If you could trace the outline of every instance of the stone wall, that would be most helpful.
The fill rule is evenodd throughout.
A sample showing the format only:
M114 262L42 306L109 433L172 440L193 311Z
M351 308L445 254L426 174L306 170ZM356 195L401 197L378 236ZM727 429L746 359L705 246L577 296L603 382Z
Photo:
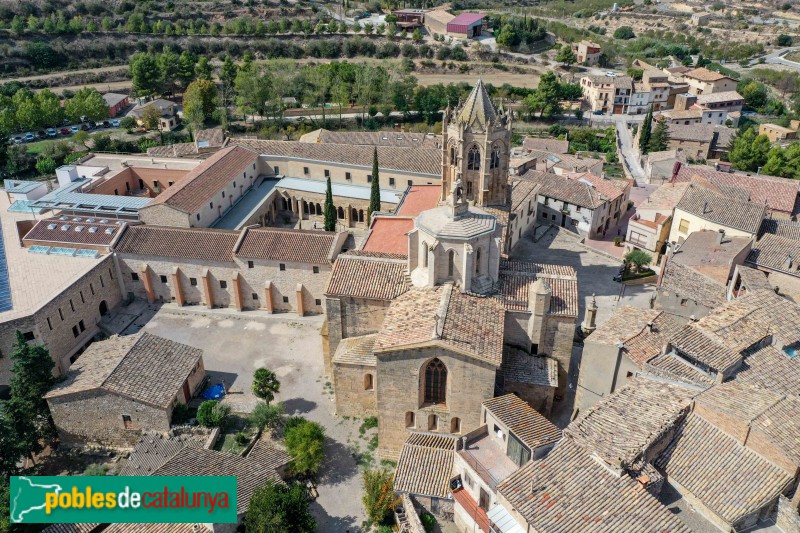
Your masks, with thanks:
M778 508L776 520L776 524L784 533L800 533L800 516L796 502L794 505L787 497L780 495L778 503Z
M192 227L189 214L180 210L174 208L166 204L157 204L145 207L139 211L139 219L144 223L148 225L154 225L180 227Z
M379 423L379 454L382 459L397 459L401 448L411 429L450 433L452 419L456 417L460 419L461 434L468 432L480 425L481 402L494 396L494 387L497 368L492 365L438 346L427 346L378 354L378 374L381 385L378 389L377 404ZM438 357L448 369L446 405L423 406L424 396L422 390L425 366L433 357ZM413 412L414 427L406 427L406 415ZM437 428L429 428L429 415L437 417Z
M117 274L110 255L97 261L94 268L79 278L35 312L29 315L0 324L0 385L0 389L9 383L11 364L10 356L17 329L23 333L32 333L34 342L46 345L56 363L55 374L60 375L66 372L71 364L70 357L87 344L98 331L97 325L101 319L100 306L105 301L105 308L110 311L120 304L122 297ZM89 261L76 257L75 261Z
M170 411L152 407L102 390L96 389L48 399L48 404L62 443L73 445L92 443L107 445L133 445L142 431L150 431L165 432L169 431ZM123 420L123 415L130 416L132 429L126 429Z
M331 360L341 339L351 337L377 333L380 329L383 323L386 311L390 305L391 301L346 297L340 298L327 298L325 304L328 326L328 345L324 360L325 373L330 376L332 372Z
M514 393L545 417L549 417L551 413L556 389L551 387L511 381L505 378L503 386L503 393Z
M626 384L626 379L632 374L641 370L628 357L620 354L620 349L611 344L592 342L591 334L585 342L582 353L579 378L576 394L574 409L581 412L592 407L595 403Z
M341 416L364 417L377 415L377 404L376 393L378 385L376 367L366 365L344 364L333 364L333 381L336 400L336 415ZM367 375L371 376L371 384L369 379Z

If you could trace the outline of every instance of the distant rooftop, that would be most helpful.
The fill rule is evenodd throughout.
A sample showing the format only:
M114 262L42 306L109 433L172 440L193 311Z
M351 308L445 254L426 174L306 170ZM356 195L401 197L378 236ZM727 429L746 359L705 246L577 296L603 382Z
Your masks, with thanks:
M326 194L326 181L305 178L289 177L282 177L275 187L297 191L317 193L322 195ZM370 200L371 187L367 186L354 185L332 182L332 194L336 196L355 199ZM402 191L391 189L381 189L381 202L396 204L399 202Z

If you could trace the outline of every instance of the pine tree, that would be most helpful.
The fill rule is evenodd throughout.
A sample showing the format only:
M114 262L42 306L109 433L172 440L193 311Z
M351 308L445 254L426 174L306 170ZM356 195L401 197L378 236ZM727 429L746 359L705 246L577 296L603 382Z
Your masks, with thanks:
M336 210L333 203L332 186L330 176L327 180L326 196L324 206L324 231L335 231L336 227Z
M658 122L651 136L649 145L648 146L648 152L658 152L667 150L669 143L669 129L665 120L663 120Z
M374 150L372 176L370 202L368 213L368 218L371 222L372 214L381 210L380 194L379 171L377 148L376 146Z
M47 402L43 397L56 381L52 373L55 365L47 349L42 345L29 345L21 333L17 331L11 359L13 363L10 384L10 399L4 407L22 453L31 457L42 450L42 441L52 438L55 434L54 428Z
M652 106L648 112L642 125L640 133L639 146L640 150L642 154L647 154L651 138L653 117Z

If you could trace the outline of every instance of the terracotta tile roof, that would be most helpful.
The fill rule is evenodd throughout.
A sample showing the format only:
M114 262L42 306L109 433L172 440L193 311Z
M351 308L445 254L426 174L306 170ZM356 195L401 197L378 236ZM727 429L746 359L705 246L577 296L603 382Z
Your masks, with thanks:
M540 414L527 403L514 394L507 394L488 400L484 401L482 405L504 424L527 446L532 450L542 446L556 442L561 438L561 430Z
M796 240L767 233L763 235L754 245L746 260L748 263L779 271L792 276L800 276L800 240Z
M267 467L257 460L228 453L218 452L202 448L185 448L156 470L153 475L164 476L237 476L237 513L241 514L247 511L251 497L256 489L262 487L270 480L281 482L275 469Z
M258 159L258 154L251 150L238 146L233 146L219 151L182 177L153 200L147 207L156 205L165 204L188 213L194 213L215 196L234 179Z
M193 228L184 228L141 225L128 227L113 249L116 253L129 255L187 259L221 262L233 262L233 249L240 235L238 231L217 230Z
M667 476L675 480L706 506L730 524L735 524L749 515L760 510L779 495L791 481L791 476L753 451L739 444L735 439L714 426L699 415L692 414L678 430L672 442L656 460L656 466L666 471Z
M616 179L607 179L588 172L577 174L571 174L567 176L571 179L582 182L589 182L596 190L600 192L603 197L610 201L615 200L624 194L625 190L630 188L630 183L628 180Z
M653 326L652 330L645 326L640 333L624 342L625 351L629 358L641 368L649 360L659 355L663 347L671 337L677 333L685 325L686 320L680 317L666 313L662 313L652 320Z
M743 286L748 291L774 291L773 287L769 281L766 273L762 271L742 265L739 265L738 270Z
M515 382L554 388L558 386L558 361L552 358L541 356L532 356L523 350L505 345L502 369L503 375L506 382Z
M704 387L711 387L715 382L714 377L706 372L701 371L690 363L673 352L662 355L658 355L647 361L643 366L643 371L648 374L673 381Z
M702 105L711 103L730 102L739 102L744 103L744 98L735 90L733 91L726 91L697 95L697 102Z
M450 497L449 481L453 473L454 455L460 437L456 436L430 433L412 432L402 447L395 474L394 488L397 493L408 493L443 498Z
M784 398L783 394L766 389L756 387L740 381L738 379L717 385L699 395L695 399L696 405L715 411L733 418L742 423L748 424Z
M766 214L766 206L762 203L740 201L699 186L691 185L677 204L676 208L692 214L708 221L754 234L757 233Z
M499 324L503 324L505 311L501 303L493 298L484 298L462 294L450 284L432 289L413 289L396 298L387 310L382 328L374 347L376 353L400 349L424 343L435 343L498 366L502 363L503 331Z
M762 224L759 235L771 234L797 241L800 241L800 222L781 219L766 218Z
M575 443L587 450L595 453L610 465L630 467L646 453L650 447L661 441L669 430L690 410L692 397L698 393L697 389L648 378L630 378L625 386L604 398L582 414L564 430L565 436L569 436Z
M40 532L42 533L95 533L96 531L100 531L102 524L96 523L86 523L82 524L55 524L49 525Z
M111 244L121 229L121 225L112 223L104 224L91 217L92 222L88 222L86 217L66 217L69 220L61 220L65 217L54 217L49 219L40 220L23 238L24 240L42 242L55 243L59 245L67 245L78 246L82 245L107 246Z
M377 360L374 354L373 349L377 334L371 334L362 336L344 338L340 342L332 359L333 363L338 364L349 364L373 366L377 366Z
M769 441L780 449L796 464L800 464L800 400L796 397L787 397L770 408L753 421L751 425L751 431L763 434Z
M689 184L688 182L684 183L668 182L659 187L644 201L637 206L637 210L653 210L671 215L674 208L680 200Z
M101 530L105 533L213 533L206 524L191 524L183 523L179 524L171 523L152 523L139 524L129 523L127 524L111 524L108 528Z
M686 326L672 338L671 343L673 347L677 349L681 356L688 357L691 361L695 361L715 371L724 373L736 367L740 362L742 358L741 354L724 345L720 340L709 334L693 323Z
M525 520L532 530L546 532L595 533L634 531L657 531L661 533L689 533L689 529L675 516L628 475L616 476L603 466L588 452L566 437L545 458L529 462L497 487L499 491Z
M668 291L684 298L691 299L707 307L712 308L723 304L726 300L726 287L710 277L700 273L690 267L677 263L668 262L661 280L660 290Z
M441 194L441 185L413 185L408 190L402 199L395 214L401 216L413 217L417 216L423 211L434 208L438 205Z
M338 257L334 264L325 294L329 296L346 296L360 298L387 300L391 300L410 289L410 284L406 276L407 264L405 260L399 260L391 258L385 258L383 254L369 254L365 252L355 253L351 251Z
M525 180L529 180L539 185L539 189L536 194L563 201L566 201L572 204L591 209L595 209L604 203L606 200L600 192L589 184L569 179L565 176L560 176L553 174L540 172L533 170L529 170L518 178Z
M325 129L319 129L301 136L298 141L308 143L324 143L352 145L386 146L409 147L422 147L438 149L441 145L442 135L420 133L385 131L370 132L350 131L336 132Z
M723 79L733 79L716 71L710 70L704 67L700 67L683 73L682 76L693 78L702 81L717 81Z
M246 457L251 460L255 461L268 468L277 470L283 468L290 462L291 458L287 452L282 449L276 447L262 436L256 442L248 453Z
M339 237L339 233L318 231L288 229L266 228L255 228L247 230L245 235L235 252L236 256L246 259L256 259L260 260L320 264L330 263L338 250L334 249Z
M538 279L544 279L552 290L549 313L554 315L577 316L579 307L578 296L578 284L576 271L571 267L564 265L555 265L501 260L499 272L499 291L496 296L509 311L528 311L528 287Z
M598 159L591 158L580 155L566 154L550 154L549 158L551 161L554 156L557 161L554 166L569 172L585 172L599 165L601 168L603 165L603 161Z
M745 352L745 358L743 367L737 375L736 379L741 382L789 395L797 395L800 390L800 357L790 358L788 354L774 346L769 345Z
M705 230L699 230L691 233L681 245L678 250L669 258L669 263L684 265L711 278L722 285L726 285L733 270L734 264L751 245L751 237L736 237L724 236L721 243L716 243L720 236L719 231Z
M133 448L124 467L120 472L120 476L139 476L150 475L186 447L200 448L205 446L205 436L168 436L155 432L143 433Z
M274 141L233 138L229 144L247 147L265 156L296 159L358 166L371 170L375 147L364 145L321 143L307 143L295 141ZM441 178L441 150L434 148L410 148L391 146L377 146L380 170L388 173L397 172L411 172L430 175Z
M536 202L536 198L535 196L539 189L540 185L532 181L516 179L512 184L511 203L511 211L514 212L518 211L520 206L525 202L530 201L532 211L533 210Z
M527 150L538 150L555 153L556 154L564 154L568 153L569 147L569 141L549 138L541 138L525 137L523 140L523 148Z
M371 224L371 228L366 241L362 246L362 250L369 252L387 253L407 256L408 250L408 238L406 234L414 229L414 218L385 216L387 217L376 217Z
M650 309L640 309L629 306L625 306L615 311L608 320L598 326L596 330L587 337L586 342L613 345L620 342L624 343L629 341L639 335L645 328L648 322L653 321L661 315L661 311Z
M683 165L674 179L680 182L690 182L694 176L698 176L716 185L739 187L749 191L751 201L760 204L766 203L771 210L790 215L795 213L795 208L798 195L800 191L800 181L778 177L762 175L749 175L741 173L733 173L717 171L708 167Z

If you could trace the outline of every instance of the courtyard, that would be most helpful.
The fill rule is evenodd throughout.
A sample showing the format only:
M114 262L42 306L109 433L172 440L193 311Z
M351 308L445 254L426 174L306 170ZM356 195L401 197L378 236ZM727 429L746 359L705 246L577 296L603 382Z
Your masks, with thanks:
M335 416L332 387L323 374L322 347L319 332L324 316L298 317L294 314L269 314L256 311L244 313L226 309L209 310L203 307L179 307L169 303L160 307L137 301L118 315L124 335L142 330L203 349L205 368L213 383L224 382L228 393L224 400L236 413L249 413L258 400L251 391L253 373L257 368L265 367L276 372L282 387L274 400L284 403L287 415L299 415L322 424L326 428L325 462L318 481L319 497L310 505L317 522L319 531L350 533L358 532L363 519L361 465L371 461L368 442L375 430L360 434L359 429L363 421L358 419L345 419Z

